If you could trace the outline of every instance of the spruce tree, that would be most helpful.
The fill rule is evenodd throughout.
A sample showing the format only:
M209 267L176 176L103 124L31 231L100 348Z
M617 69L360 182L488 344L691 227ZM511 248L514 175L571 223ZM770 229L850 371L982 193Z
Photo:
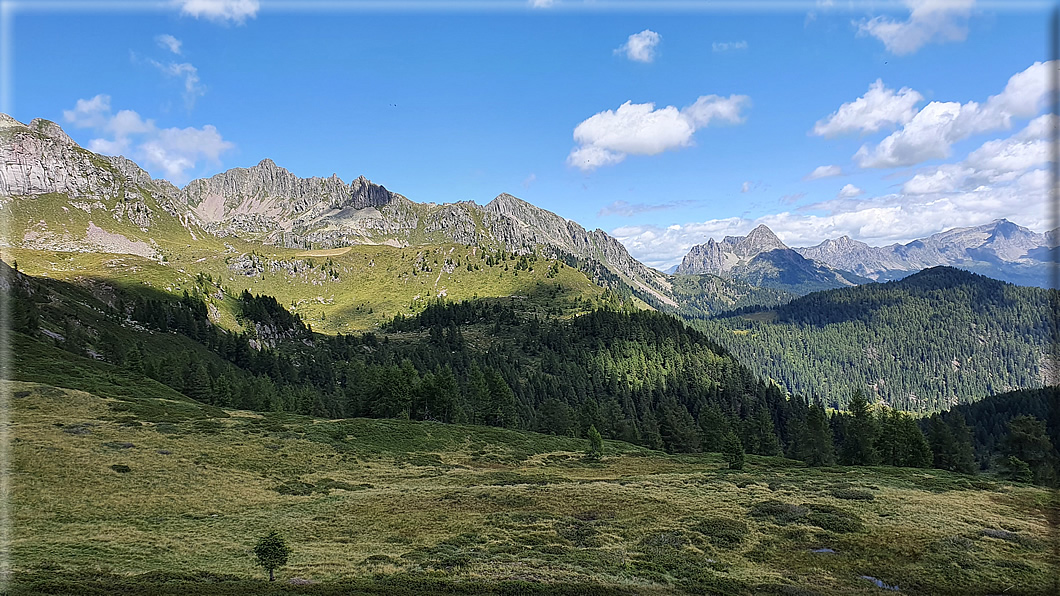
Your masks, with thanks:
M823 406L820 402L815 402L809 409L807 415L805 448L802 459L811 466L826 466L835 464L835 453L828 418Z
M586 454L587 459L598 460L603 456L603 438L595 426L590 426L587 434L589 443Z
M728 464L729 469L740 470L744 467L745 454L743 446L736 434L730 430L725 437L723 447L723 453Z
M871 407L859 388L853 395L851 399L846 435L842 450L842 462L847 465L875 465L879 459L875 446L877 431L876 423L872 414Z

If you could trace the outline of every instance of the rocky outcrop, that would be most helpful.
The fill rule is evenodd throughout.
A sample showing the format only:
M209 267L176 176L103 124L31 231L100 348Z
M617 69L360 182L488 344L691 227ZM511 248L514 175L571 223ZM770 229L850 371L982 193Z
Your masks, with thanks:
M105 159L79 147L51 121L34 120L29 127L5 115L0 120L0 195L7 197L62 193L74 198L89 197L115 198L120 192L117 173L104 165L110 165Z
M701 274L706 273L723 276L737 266L748 262L761 253L776 250L788 250L787 246L765 225L759 225L745 237L727 236L720 242L716 242L711 238L705 244L694 246L684 258L674 273L681 274Z
M789 248L765 225L759 225L745 237L727 236L719 243L710 238L706 243L694 246L684 258L674 273L683 275L702 274L716 275L725 279L745 282L753 286L777 289L799 294L825 289L831 289L864 283L870 280L810 260Z

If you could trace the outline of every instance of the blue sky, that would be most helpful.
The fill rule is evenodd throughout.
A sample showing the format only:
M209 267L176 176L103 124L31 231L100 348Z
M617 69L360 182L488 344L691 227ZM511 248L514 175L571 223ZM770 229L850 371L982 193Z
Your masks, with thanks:
M482 4L422 3L389 10L357 2L320 3L310 8L265 0L182 0L149 4L9 4L8 76L4 110L23 122L39 117L58 121L79 144L103 153L125 154L153 174L178 184L267 158L303 177L337 174L347 182L361 175L419 202L487 201L504 191L592 228L602 228L622 240L634 256L661 269L677 263L690 246L766 223L791 246L810 245L845 234L876 246L1004 217L1041 232L1050 227L1046 206L1048 53L1048 3L1011 8L967 0L920 0L896 3L774 2L743 12L693 2L663 11L647 3L560 0Z

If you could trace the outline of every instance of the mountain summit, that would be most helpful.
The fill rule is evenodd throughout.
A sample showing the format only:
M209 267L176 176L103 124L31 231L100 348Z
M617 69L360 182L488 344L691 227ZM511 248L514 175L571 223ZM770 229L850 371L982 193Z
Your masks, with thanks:
M794 249L803 256L833 267L852 271L860 275L881 281L900 278L929 267L942 266L958 267L995 278L1023 285L1043 285L1048 279L1049 249L1056 246L1056 231L1039 234L1005 219L998 219L984 225L951 229L903 244L875 247L845 237L833 240L826 240L817 246Z
M113 252L165 257L158 242L163 231L185 243L207 236L230 237L286 248L307 249L336 249L353 245L425 246L451 243L494 248L515 254L538 253L575 264L600 285L636 295L650 305L676 307L668 277L631 257L621 243L600 229L590 232L578 224L504 193L482 207L469 200L452 204L417 203L361 176L346 185L338 176L301 178L266 158L250 168L234 168L178 188L165 180L155 180L128 158L98 155L76 145L56 123L37 119L27 125L0 114L0 193L52 214L40 229L30 229L30 220L17 222L26 227L11 236L22 238L25 248ZM136 226L131 229L114 227L127 218ZM86 210L92 221L81 221Z

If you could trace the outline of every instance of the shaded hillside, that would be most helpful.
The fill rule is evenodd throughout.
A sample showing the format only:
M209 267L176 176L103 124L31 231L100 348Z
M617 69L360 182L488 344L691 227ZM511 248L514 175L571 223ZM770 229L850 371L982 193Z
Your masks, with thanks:
M247 292L224 300L242 325L242 332L227 331L211 322L204 294L214 292L215 285L178 296L145 288L112 287L106 303L79 286L17 274L4 266L13 301L13 326L23 347L15 353L16 379L52 383L81 388L64 357L90 370L112 367L123 374L158 382L183 395L214 406L303 413L331 417L370 416L473 423L581 436L594 424L605 436L675 452L717 447L719 433L734 429L751 452L778 453L785 443L791 409L780 388L758 381L752 373L704 336L671 316L645 311L597 310L570 320L544 317L515 298L451 303L437 300L416 316L395 318L382 333L327 336L312 332L272 298Z
M763 377L775 379L794 393L819 396L835 407L844 407L851 385L865 388L872 397L907 411L932 412L1017 388L1042 387L1044 371L1043 366L1050 342L1049 323L1054 314L1049 306L1047 290L1015 286L952 268L936 267L895 282L868 285L811 294L777 308L695 324Z

